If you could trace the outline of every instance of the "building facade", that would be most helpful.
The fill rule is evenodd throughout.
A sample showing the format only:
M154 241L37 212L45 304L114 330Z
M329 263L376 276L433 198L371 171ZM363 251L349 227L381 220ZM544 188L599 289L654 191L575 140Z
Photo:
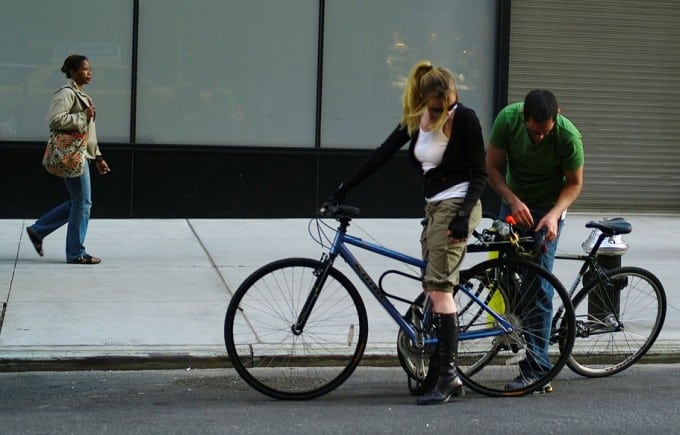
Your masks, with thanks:
M3 48L0 60L0 181L5 199L0 210L0 218L31 218L68 196L61 181L45 172L39 164L48 132L45 118L51 95L66 79L59 70L66 55L80 53L90 57L95 79L86 89L98 107L97 129L101 148L113 171L104 178L93 174L94 217L309 217L336 186L398 124L403 81L414 63L425 58L454 70L462 101L477 111L486 138L496 111L534 88L550 88L558 97L562 111L583 131L586 150L586 178L583 196L573 208L606 212L645 211L680 211L680 153L676 147L679 116L671 110L680 87L680 33L673 24L680 14L680 3L661 1L580 1L432 0L424 3L405 0L285 0L200 0L190 3L167 0L5 0L0 17ZM412 217L422 215L422 196L417 172L409 165L404 150L347 197L367 217ZM490 190L483 197L485 207L493 212L499 200Z

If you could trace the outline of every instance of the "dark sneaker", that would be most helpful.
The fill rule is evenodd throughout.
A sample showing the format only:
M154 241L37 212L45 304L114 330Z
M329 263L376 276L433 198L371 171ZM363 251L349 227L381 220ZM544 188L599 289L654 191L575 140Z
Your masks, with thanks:
M538 379L537 377L529 375L529 376L521 374L512 381L505 386L505 391L514 391L523 389L536 382ZM533 392L535 393L551 393L554 391L552 386L550 382L538 389Z

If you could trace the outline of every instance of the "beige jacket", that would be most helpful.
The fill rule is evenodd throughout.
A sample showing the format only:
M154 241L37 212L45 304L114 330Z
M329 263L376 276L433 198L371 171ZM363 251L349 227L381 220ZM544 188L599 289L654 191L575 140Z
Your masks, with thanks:
M92 100L88 95L78 89L75 83L72 79L68 79L65 85L54 93L47 118L50 130L88 132L88 144L86 155L87 159L94 159L101 154L97 139L95 122L93 119L88 126L86 108L91 104Z

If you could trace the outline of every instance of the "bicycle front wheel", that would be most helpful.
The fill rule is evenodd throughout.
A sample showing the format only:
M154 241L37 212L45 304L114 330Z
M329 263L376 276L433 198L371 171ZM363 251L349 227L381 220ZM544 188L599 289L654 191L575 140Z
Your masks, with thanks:
M365 307L355 287L345 275L331 267L325 275L326 263L312 259L292 258L274 262L262 267L247 278L236 291L227 309L224 330L225 342L231 364L245 382L258 391L274 398L288 400L308 400L330 392L350 376L359 363L365 349L368 335L368 325ZM297 327L301 310L316 296L305 324Z
M575 324L573 307L566 291L560 281L551 273L537 264L528 260L503 257L483 262L461 273L461 285L467 286L468 292L457 290L455 297L459 312L460 327L458 361L459 370L465 384L477 392L491 396L520 396L536 391L550 391L548 384L565 365L574 342ZM500 320L495 318L469 295L474 295L512 328L506 329ZM551 330L552 308L564 307L558 311L558 318ZM548 347L553 342L559 342L560 346Z
M577 323L577 335L571 357L567 363L569 368L580 375L588 377L605 377L622 371L634 364L650 349L661 331L665 318L667 303L664 289L660 281L649 271L635 267L620 267L606 272L610 285L607 289L599 281L595 280L582 289L574 299Z

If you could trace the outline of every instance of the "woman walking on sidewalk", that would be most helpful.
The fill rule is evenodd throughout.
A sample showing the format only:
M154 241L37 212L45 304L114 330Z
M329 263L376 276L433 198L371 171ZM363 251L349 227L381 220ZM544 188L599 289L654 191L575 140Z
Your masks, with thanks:
M43 239L68 222L66 240L66 255L67 263L76 264L99 264L102 260L87 253L84 244L88 226L91 206L91 188L89 166L89 161L94 160L98 172L102 175L109 173L111 169L103 158L98 146L95 126L96 110L91 98L83 90L84 86L92 81L92 71L89 60L84 55L73 55L67 56L61 69L67 78L67 83L54 94L48 115L49 130L64 131L77 131L88 135L86 155L88 162L82 175L64 180L70 199L57 206L42 216L32 225L26 228L29 237L37 253L43 257Z

